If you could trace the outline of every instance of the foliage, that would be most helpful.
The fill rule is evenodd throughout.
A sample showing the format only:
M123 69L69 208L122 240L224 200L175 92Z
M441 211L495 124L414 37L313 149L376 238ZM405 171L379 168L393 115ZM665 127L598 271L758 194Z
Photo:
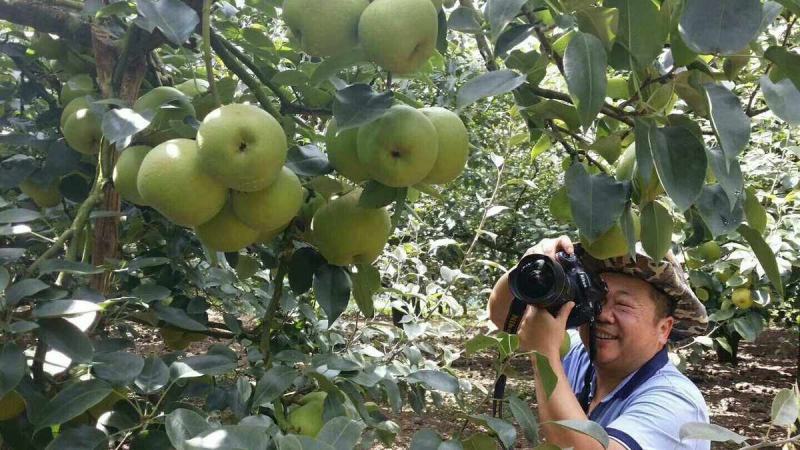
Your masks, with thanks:
M671 249L686 263L693 288L710 312L710 331L689 344L691 361L707 346L735 363L737 342L754 340L767 324L797 328L800 321L800 152L792 127L800 123L800 56L796 55L798 6L794 1L682 0L462 0L439 11L436 50L414 74L388 74L356 47L326 58L308 55L288 31L277 0L47 1L0 0L0 111L0 402L25 406L0 422L2 441L14 448L146 448L368 448L377 441L391 447L400 427L382 411L410 408L419 415L448 401L462 412L463 425L446 437L426 428L413 437L411 448L510 448L519 437L509 421L517 421L530 444L538 445L538 422L524 395L508 396L510 417L492 418L482 413L490 395L484 387L453 376L452 362L488 348L507 356L517 354L515 336L475 334L490 287L535 241L562 233L589 243L618 225L633 242L630 224L641 216L641 240L647 251L659 255ZM287 229L236 252L209 251L191 229L180 227L149 207L119 201L110 179L118 153L163 133L193 139L203 117L220 104L248 102L277 118L290 143L286 166L299 176L306 191L303 207ZM423 185L392 188L367 180L360 207L390 207L394 232L376 262L346 267L330 266L310 242L310 221L319 204L351 190L354 183L334 171L325 151L325 126L334 116L341 132L379 120L394 103L444 107L457 112L469 130L471 151L465 172L448 186ZM64 141L61 112L76 97L101 119L96 141L79 154ZM297 434L290 417L307 394L323 390L322 427L316 436ZM797 388L779 392L773 406L773 425L791 430L797 419ZM192 100L139 108L135 101L158 86L176 86ZM743 437L704 426L688 425L681 437L744 442ZM589 421L559 423L607 443L608 437ZM751 292L752 307L734 306L731 293L744 287ZM397 328L384 319L392 309L399 312ZM719 243L721 255L709 254L707 242ZM182 107L197 114L170 116ZM453 338L471 338L462 349Z

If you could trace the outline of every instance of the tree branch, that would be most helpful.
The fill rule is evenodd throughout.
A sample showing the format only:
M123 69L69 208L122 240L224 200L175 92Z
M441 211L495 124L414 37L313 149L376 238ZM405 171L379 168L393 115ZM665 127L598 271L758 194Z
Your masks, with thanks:
M29 26L41 32L52 33L73 41L87 47L91 45L91 31L88 23L84 22L76 15L55 6L31 0L0 0L0 19L20 25Z

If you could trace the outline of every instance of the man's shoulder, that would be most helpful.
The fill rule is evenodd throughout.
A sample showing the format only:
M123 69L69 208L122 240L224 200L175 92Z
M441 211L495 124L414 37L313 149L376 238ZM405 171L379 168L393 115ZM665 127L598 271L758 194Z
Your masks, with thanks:
M707 410L707 406L700 390L696 385L671 362L668 361L666 364L634 390L632 397L652 396L680 398L687 402L695 405L703 410Z

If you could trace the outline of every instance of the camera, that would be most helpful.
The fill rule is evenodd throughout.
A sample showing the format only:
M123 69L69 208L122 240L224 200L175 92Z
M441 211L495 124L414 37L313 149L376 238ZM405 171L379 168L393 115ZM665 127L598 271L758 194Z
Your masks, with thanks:
M607 292L607 286L597 273L593 273L584 269L581 258L585 250L577 244L573 256L563 252L558 252L555 259L543 254L532 254L525 256L509 274L509 284L514 297L527 305L532 305L545 308L555 316L563 305L570 300L574 301L575 305L567 321L567 328L574 328L590 321L599 315L603 299Z

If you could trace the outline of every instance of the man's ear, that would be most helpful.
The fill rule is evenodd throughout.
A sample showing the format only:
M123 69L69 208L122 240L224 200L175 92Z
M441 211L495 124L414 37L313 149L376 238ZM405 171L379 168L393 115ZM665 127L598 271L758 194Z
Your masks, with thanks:
M657 326L659 337L659 344L664 345L666 344L669 338L672 328L674 324L674 319L672 316L668 316L659 320Z

